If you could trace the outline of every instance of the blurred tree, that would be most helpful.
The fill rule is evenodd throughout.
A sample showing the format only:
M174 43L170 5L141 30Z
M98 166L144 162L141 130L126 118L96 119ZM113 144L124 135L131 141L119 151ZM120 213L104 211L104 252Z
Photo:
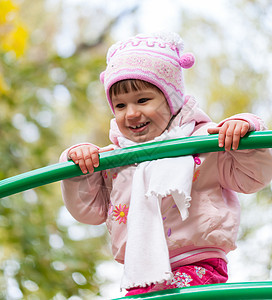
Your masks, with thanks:
M204 19L201 16L189 14L183 10L181 14L181 26L182 30L181 34L186 42L186 50L191 50L196 56L197 61L196 66L185 75L189 90L200 95L201 98L204 99L203 106L206 112L216 121L239 112L253 112L261 115L270 125L272 120L268 117L271 115L271 90L270 86L271 74L271 38L272 30L270 14L272 7L270 1L262 1L238 0L233 3L227 5L228 10L222 17L224 20L209 18Z
M12 0L0 0L0 140L1 162L0 179L8 177L56 162L62 150L73 143L87 139L93 140L97 143L104 144L108 142L107 129L110 112L106 104L101 106L100 101L103 96L103 88L98 84L99 72L105 67L104 47L101 43L107 38L109 30L122 15L111 20L111 15L105 21L107 25L102 30L96 41L84 47L80 46L82 40L77 40L78 46L73 56L59 56L53 46L61 20L61 16L65 8L60 5L44 14L45 1L21 1L21 7ZM96 274L96 265L105 260L111 258L104 226L100 227L85 226L76 222L65 223L65 214L60 214L62 205L59 183L0 199L0 241L1 245L0 268L0 299L67 299L74 295L86 300L100 294L99 285L107 281ZM109 117L101 118L101 114Z

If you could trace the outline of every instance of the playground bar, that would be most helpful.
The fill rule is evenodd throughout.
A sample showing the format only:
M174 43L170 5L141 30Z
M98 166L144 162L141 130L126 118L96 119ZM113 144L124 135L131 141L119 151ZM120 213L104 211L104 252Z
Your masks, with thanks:
M224 151L224 148L218 148L218 134L210 135L188 137L157 142L146 143L126 148L100 153L100 166L94 170L99 171L150 160L187 155L209 152ZM62 163L58 163L17 175L0 181L0 198L6 197L23 191L72 177L83 175L79 167L71 161ZM247 149L268 148L272 148L272 131L250 132L240 140L239 150Z
M197 286L187 287L176 289L172 289L156 292L127 297L119 298L114 300L122 300L142 299L149 300L147 299L174 300L204 300L243 299L251 300L256 299L272 299L272 281L263 282L228 283Z

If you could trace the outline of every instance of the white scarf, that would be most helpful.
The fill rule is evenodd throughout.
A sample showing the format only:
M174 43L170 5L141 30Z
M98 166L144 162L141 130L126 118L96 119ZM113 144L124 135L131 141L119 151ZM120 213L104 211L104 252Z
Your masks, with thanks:
M194 161L192 156L181 156L183 157L167 158L139 163L133 177L132 188L127 226L128 234L125 256L124 272L121 284L121 288L129 289L135 287L144 287L153 283L161 283L165 281L169 282L172 278L172 274L169 259L169 254L165 236L161 211L161 200L168 195L172 196L180 212L183 221L189 216L188 209L190 205L191 195L190 197L194 168ZM191 135L195 125L194 120L192 122L173 128L170 132L166 131L160 136L149 142L166 140L184 137ZM127 147L137 144L123 137L118 137L118 142L121 147Z

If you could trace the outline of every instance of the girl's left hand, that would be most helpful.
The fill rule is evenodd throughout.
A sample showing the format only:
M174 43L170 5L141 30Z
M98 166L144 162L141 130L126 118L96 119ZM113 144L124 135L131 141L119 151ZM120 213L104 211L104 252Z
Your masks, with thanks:
M244 136L249 130L250 126L248 122L241 120L231 120L224 122L223 126L213 128L209 128L208 131L209 134L214 134L219 133L218 142L219 147L224 147L225 145L225 150L228 151L233 150L237 150L238 146L239 146L240 138Z

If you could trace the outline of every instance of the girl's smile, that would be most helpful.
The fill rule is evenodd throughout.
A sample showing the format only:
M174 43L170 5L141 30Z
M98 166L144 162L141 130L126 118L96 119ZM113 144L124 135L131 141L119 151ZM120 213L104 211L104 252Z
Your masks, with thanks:
M125 93L112 96L112 102L114 109L116 121L120 131L127 138L137 143L149 141L160 135L167 127L170 121L171 117L170 109L163 93L159 89L153 88L146 88L139 91L132 91Z
M131 129L134 130L140 129L143 128L149 124L149 122L146 122L135 126L131 126Z

